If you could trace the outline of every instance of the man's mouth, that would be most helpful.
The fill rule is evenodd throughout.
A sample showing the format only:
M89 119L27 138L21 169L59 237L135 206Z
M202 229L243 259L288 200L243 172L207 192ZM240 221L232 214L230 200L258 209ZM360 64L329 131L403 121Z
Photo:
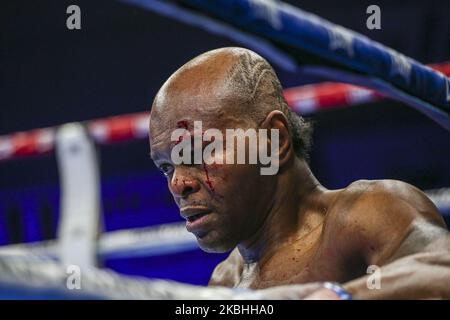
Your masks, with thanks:
M195 216L200 215L211 212L211 211L212 210L205 206L190 206L188 205L181 208L180 209L180 215L187 220Z
M187 221L189 222L193 222L204 216L208 214L210 212L201 212L203 213L199 213L192 216L187 217Z
M208 215L212 212L209 208L203 207L183 207L180 211L182 217L186 219L186 229L190 232L201 230L208 219Z

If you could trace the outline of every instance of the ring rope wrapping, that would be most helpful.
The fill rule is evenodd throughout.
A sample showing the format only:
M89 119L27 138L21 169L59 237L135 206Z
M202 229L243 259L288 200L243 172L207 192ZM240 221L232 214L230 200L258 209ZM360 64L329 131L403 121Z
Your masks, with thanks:
M450 131L450 78L396 51L355 32L280 1L268 0L173 0L169 1L151 0L120 0L123 2L173 18L202 28L207 31L225 36L242 43L242 36L253 41L244 44L257 51L259 47L270 42L263 54L274 61L285 59L281 67L289 66L286 70L292 72L301 72L375 89L418 110ZM191 19L193 14L198 19Z

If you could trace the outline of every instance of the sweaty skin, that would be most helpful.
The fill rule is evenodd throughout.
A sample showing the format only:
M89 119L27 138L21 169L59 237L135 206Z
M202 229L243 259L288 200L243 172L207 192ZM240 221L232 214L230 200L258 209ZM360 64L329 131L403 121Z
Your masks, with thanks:
M328 190L317 181L303 156L296 154L293 145L293 135L286 116L287 111L276 75L265 60L249 50L238 48L226 48L207 52L192 60L175 72L161 88L153 102L150 123L150 138L151 156L157 167L166 175L169 189L183 217L187 219L187 229L195 235L201 248L209 252L231 252L228 258L215 268L209 284L213 286L239 287L261 289L283 285L305 284L304 298L320 299L338 298L331 290L320 288L323 281L334 281L341 284L357 298L450 298L450 237L444 222L433 203L418 189L403 182L391 180L357 181L340 190ZM221 130L228 128L262 128L279 130L279 172L272 176L261 176L259 165L204 165L173 165L169 154L174 143L170 141L170 133L181 125L192 132L194 121L203 121L203 130L214 128ZM371 290L367 286L367 269L371 264L381 267L381 289ZM188 218L199 214L202 223L191 223ZM311 283L317 283L317 288L313 290Z

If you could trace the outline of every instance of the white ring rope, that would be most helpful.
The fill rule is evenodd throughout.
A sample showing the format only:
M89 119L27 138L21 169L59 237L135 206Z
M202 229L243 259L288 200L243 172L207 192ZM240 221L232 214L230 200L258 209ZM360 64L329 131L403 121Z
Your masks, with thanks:
M186 231L184 223L171 223L153 227L130 229L108 232L101 235L97 244L97 251L98 257L103 259L114 258L146 257L188 251L198 249L198 245L194 236ZM0 256L21 256L32 255L57 260L59 257L58 253L57 240L49 241L9 245L0 247Z
M263 298L262 294L254 291L237 292L233 289L222 287L205 287L183 284L172 281L162 280L150 280L146 278L123 276L109 270L103 270L90 268L86 269L80 269L78 287L69 286L73 276L70 271L70 266L29 255L25 257L0 257L0 298L6 299L12 296L19 296L23 299L47 298L56 299L169 299L197 300L210 299L259 299Z

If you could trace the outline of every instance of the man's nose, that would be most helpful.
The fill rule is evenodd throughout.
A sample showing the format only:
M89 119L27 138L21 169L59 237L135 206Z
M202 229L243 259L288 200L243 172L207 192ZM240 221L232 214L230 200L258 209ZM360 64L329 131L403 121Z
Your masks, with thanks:
M170 182L170 188L172 193L175 197L184 198L188 197L189 195L199 191L200 185L198 181L190 176L185 175L181 172L177 172L176 168L175 171Z

